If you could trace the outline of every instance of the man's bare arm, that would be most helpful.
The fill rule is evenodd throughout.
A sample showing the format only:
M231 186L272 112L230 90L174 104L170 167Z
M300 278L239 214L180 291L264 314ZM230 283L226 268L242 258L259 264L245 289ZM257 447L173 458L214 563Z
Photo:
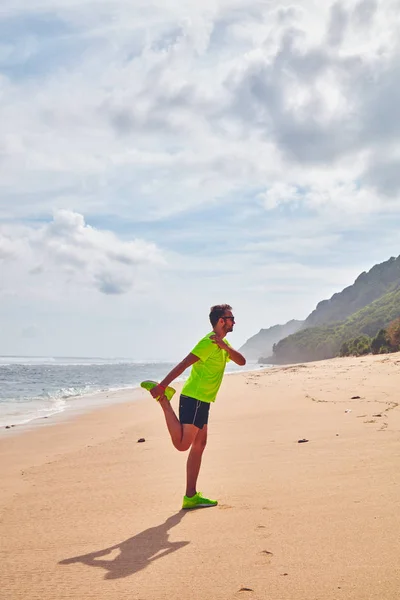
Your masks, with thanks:
M198 357L190 352L182 361L171 370L165 378L161 381L159 385L154 388L150 392L154 398L156 398L164 393L165 388L175 379L181 375L184 371L200 359Z
M223 339L215 335L214 335L209 338L219 347L227 352L231 360L240 366L244 366L246 364L246 360L244 356L240 353L224 342Z

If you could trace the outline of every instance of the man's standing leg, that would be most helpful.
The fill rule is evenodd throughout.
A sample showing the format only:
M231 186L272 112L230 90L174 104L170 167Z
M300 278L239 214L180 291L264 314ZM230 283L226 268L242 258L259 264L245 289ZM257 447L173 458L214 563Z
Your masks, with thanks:
M202 429L198 429L197 434L192 443L186 466L187 475L186 496L191 498L196 492L197 481L201 464L202 456L204 450L207 442L207 425L204 425Z

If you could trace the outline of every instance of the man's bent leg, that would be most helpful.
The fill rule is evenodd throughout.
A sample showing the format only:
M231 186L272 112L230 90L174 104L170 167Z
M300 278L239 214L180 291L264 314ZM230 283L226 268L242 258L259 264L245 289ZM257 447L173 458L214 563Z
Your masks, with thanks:
M166 398L158 400L163 410L168 430L170 434L173 445L180 451L188 450L200 429L194 425L190 424L181 424L170 403Z
M204 450L207 442L207 425L204 425L202 429L197 429L197 434L193 441L187 462L187 477L186 496L190 498L196 494L196 489L197 481L201 464L202 456Z

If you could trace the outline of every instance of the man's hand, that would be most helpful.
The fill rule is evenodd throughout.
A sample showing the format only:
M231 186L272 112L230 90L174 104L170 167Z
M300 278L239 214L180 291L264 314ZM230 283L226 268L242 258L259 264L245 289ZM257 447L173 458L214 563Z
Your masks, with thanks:
M246 359L242 354L235 350L230 346L220 337L216 335L212 335L210 338L220 349L225 350L228 354L230 359L234 362L240 366L244 366L246 363Z
M165 391L164 387L158 385L151 390L150 391L151 394L156 400L159 396L159 400L162 400L164 396L165 397L164 393Z
M216 335L213 335L209 338L221 349L226 350L228 349L228 345L224 342L222 338Z

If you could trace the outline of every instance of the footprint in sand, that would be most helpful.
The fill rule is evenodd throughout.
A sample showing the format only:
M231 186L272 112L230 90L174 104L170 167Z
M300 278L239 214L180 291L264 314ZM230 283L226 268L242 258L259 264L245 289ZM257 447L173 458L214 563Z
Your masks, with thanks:
M273 553L267 550L263 550L261 553L261 554L266 560L263 561L265 565L265 561L268 565L271 561L272 556L273 558Z
M258 553L258 558L255 563L255 565L260 567L264 567L271 564L272 557L274 556L273 553L268 550L262 550L262 551Z
M260 539L265 539L270 537L271 535L271 533L269 533L266 531L266 527L262 525L258 525L256 529L256 533L257 533Z

